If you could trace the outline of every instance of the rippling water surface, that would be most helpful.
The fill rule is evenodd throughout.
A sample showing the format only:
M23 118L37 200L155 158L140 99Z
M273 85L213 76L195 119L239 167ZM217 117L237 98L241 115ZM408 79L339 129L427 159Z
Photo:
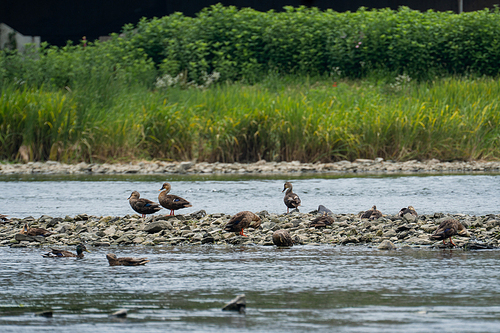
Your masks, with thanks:
M49 248L0 248L0 332L140 332L188 331L193 332L311 332L324 331L349 332L499 332L500 323L500 257L497 251L465 252L461 250L405 249L384 253L368 246L298 246L288 249L254 246L236 247L212 246L91 248L85 259L45 259L39 255ZM283 182L290 179L303 202L302 211L308 212L323 204L337 213L355 213L375 205L385 213L396 213L402 206L413 205L421 214L437 212L462 213L480 215L499 212L500 175L456 175L438 176L340 177L317 175L312 176L238 177L82 176L22 176L0 177L0 213L16 217L62 216L83 213L100 216L113 215L122 216L133 212L126 201L132 190L137 190L145 197L155 200L162 183L167 180L173 184L172 192L191 201L194 206L179 212L188 213L203 209L210 213L233 213L244 210L284 213ZM152 261L143 267L109 267L105 257L106 252L114 252L119 256L147 257ZM223 304L242 292L247 296L247 315L220 311ZM110 318L109 313L126 308L129 314L126 319ZM35 316L36 312L51 309L54 313L53 319Z
M213 246L92 248L83 260L71 259L47 259L40 256L44 249L30 248L20 249L0 248L2 263L0 271L0 332L41 332L96 332L127 331L156 332L179 331L218 332L240 331L247 332L301 332L324 331L351 332L498 332L500 325L500 257L496 251L479 251L412 249L384 252L372 248L356 246L332 247L334 246L297 246L290 249L279 249L271 247L229 247ZM146 256L152 261L143 267L109 267L104 254L111 251L121 255ZM221 306L241 292L247 295L247 315L221 311ZM128 309L128 319L109 318L109 314L120 309ZM50 309L54 312L53 318L36 317L33 313Z
M171 193L184 197L193 204L192 208L184 209L178 213L188 213L203 209L209 213L221 213L232 214L244 210L258 211L265 210L274 213L282 213L286 211L283 201L283 183L289 179L293 184L294 190L302 200L301 211L308 212L316 209L320 203L336 213L356 213L376 205L383 213L396 214L402 207L413 205L420 214L439 212L482 215L499 212L500 200L500 175L478 175L347 177L318 175L305 176L244 177L196 176L185 177L145 176L22 176L0 177L0 214L6 214L12 217L19 217L48 215L55 217L73 216L82 213L99 216L122 216L133 212L128 203L127 199L132 191L136 190L140 192L141 196L156 201L162 182L169 181L172 185Z

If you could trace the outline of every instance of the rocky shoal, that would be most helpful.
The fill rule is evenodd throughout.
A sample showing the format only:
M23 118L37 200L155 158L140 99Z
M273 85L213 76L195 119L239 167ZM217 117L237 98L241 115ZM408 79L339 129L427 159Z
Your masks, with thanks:
M500 172L500 161L465 161L443 162L436 159L424 161L413 160L402 162L386 161L381 158L373 159L358 159L352 162L347 160L330 163L302 163L298 161L288 162L267 162L263 160L253 163L209 163L205 162L197 163L190 161L179 162L147 161L133 162L125 164L97 164L91 163L65 164L53 161L41 162L31 162L24 164L18 164L0 163L0 175L23 174L263 174L286 173L312 173L316 172L327 173L406 173L465 172Z
M460 214L449 215L437 213L415 217L409 214L402 217L395 215L387 215L376 220L360 219L359 214L334 214L335 223L325 228L319 229L309 227L310 222L318 216L318 212L302 213L294 211L289 214L280 215L264 211L257 213L262 219L260 226L255 229L251 228L245 229L246 237L222 230L232 216L223 213L206 215L205 211L199 211L191 214L170 216L166 215L148 216L145 220L136 214L120 217L101 217L82 214L73 217L55 218L44 215L39 218L27 217L22 219L14 218L0 224L0 246L20 247L35 246L70 246L82 242L91 246L118 246L195 245L209 244L228 245L250 245L273 246L272 233L279 229L285 229L289 231L296 244L330 244L334 245L361 244L378 246L382 243L391 242L398 247L407 246L424 246L445 247L441 241L430 240L429 236L435 231L442 220L450 217L458 220L466 227L471 237L454 237L454 241L457 246L467 248L467 244L481 244L482 248L491 248L498 247L500 238L500 215L477 216ZM19 233L26 222L31 227L44 228L54 233L48 237L38 236L29 236Z

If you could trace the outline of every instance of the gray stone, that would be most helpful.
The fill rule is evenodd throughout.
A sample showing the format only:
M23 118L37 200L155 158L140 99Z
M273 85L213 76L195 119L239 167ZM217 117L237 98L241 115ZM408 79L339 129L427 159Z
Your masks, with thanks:
M144 231L148 233L155 233L159 232L163 230L170 229L172 228L172 226L169 222L159 221L155 221L157 222L152 222L145 226L143 230Z
M385 240L379 244L377 248L380 250L395 250L396 248L396 246L389 240Z

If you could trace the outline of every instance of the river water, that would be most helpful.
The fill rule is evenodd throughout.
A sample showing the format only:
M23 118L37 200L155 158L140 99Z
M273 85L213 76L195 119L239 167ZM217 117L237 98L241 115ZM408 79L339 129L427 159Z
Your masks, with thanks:
M500 331L500 256L496 250L473 251L415 248L386 252L365 246L296 246L290 249L278 249L274 247L205 245L201 246L176 246L91 248L83 260L42 258L40 254L49 248L0 248L0 332L267 332L496 332ZM323 204L337 213L354 213L376 204L384 213L396 213L402 206L413 205L421 214L437 212L480 214L499 213L500 175L463 175L348 177L317 175L288 177L199 177L119 176L108 177L16 176L0 178L0 213L16 217L62 216L79 214L123 216L132 212L126 200L132 190L138 190L144 197L155 199L163 181L171 181L173 194L181 195L192 202L194 207L185 209L186 214L203 208L209 213L234 213L241 210L283 212L283 181L290 180L303 202L302 211L310 211ZM151 261L144 267L110 267L104 257L109 251L121 256L147 257ZM247 296L247 313L243 314L220 311L225 302L243 293ZM111 318L108 314L121 309L128 309L127 319ZM53 318L38 317L33 314L45 310L53 310Z
M235 247L213 246L92 248L84 259L47 259L40 256L44 249L32 248L16 249L0 248L2 263L0 271L0 332L115 332L234 332L326 332L499 332L500 325L500 257L496 251L466 252L459 250L406 249L388 252L362 246L325 246L297 246L290 249L279 249L272 247ZM109 267L105 258L106 252L113 252L121 256L146 256L152 261L143 267ZM235 296L243 293L247 296L247 314L221 311L222 306ZM121 309L128 309L128 319L110 318L108 314ZM38 317L33 314L45 310L53 310L53 318Z
M74 216L81 213L98 216L122 216L134 213L127 200L131 192L135 190L139 191L143 197L156 201L163 182L167 181L172 184L171 194L179 195L192 203L193 207L177 211L181 214L194 212L202 209L209 213L221 213L232 214L244 210L259 211L266 210L271 213L287 212L283 202L283 185L285 181L290 180L302 201L301 212L312 211L322 204L336 213L355 213L369 209L374 205L385 214L395 214L403 207L411 205L421 214L430 214L435 212L456 213L479 215L499 213L500 201L500 174L464 175L402 176L374 176L356 177L316 175L260 177L252 176L115 176L18 176L0 177L0 213L19 218L30 216L37 218L44 214L54 217ZM163 209L162 214L169 213Z

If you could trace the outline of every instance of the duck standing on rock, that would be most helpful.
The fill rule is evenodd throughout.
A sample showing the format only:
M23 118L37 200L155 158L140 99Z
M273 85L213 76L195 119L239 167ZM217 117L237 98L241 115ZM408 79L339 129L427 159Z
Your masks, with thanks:
M51 252L46 253L41 255L44 257L47 258L58 258L75 257L78 259L82 259L84 256L83 252L86 251L86 252L90 252L90 251L86 249L85 245L83 243L79 243L76 248L76 253L78 254L75 254L69 251L56 249L55 248L51 248Z
M145 264L150 261L146 258L141 258L125 257L117 258L115 254L111 253L107 253L106 257L110 266L134 266L145 265Z
M168 194L171 189L171 185L165 182L160 190L161 192L158 197L159 203L164 207L171 210L169 215L175 215L174 212L176 210L189 207L192 207L191 203L184 199L178 196L174 195Z
M287 207L287 214L289 213L289 209L292 208L298 209L296 208L301 205L301 201L298 195L292 192L292 184L288 181L284 183L284 188L282 192L286 191L284 199L284 202Z
M418 217L418 213L416 211L413 206L408 206L406 209L406 207L401 209L398 214L399 216L403 216L408 213L417 217Z
M292 238L290 234L287 230L281 229L276 231L275 231L272 236L273 243L277 246L280 247L291 247L293 246L293 242Z
M457 246L452 241L451 237L455 235L459 235L465 237L469 236L468 232L462 224L457 220L449 218L441 222L438 228L430 238L436 240L443 240L443 244L445 244L445 238L449 238L450 242L453 246Z
M371 208L371 209L366 211L361 215L361 219L363 219L365 218L374 220L379 218L382 217L382 213L378 210L377 209L375 205Z
M53 234L53 233L45 229L41 228L29 228L27 223L26 223L20 233L23 234L30 236L40 236L47 237Z
M261 221L260 217L253 213L249 211L243 211L234 215L226 225L224 228L225 231L232 232L239 232L240 235L247 237L243 232L244 229L249 227L255 220L260 226L260 221Z
M128 199L131 206L135 211L141 214L142 214L142 218L146 218L146 214L153 214L162 209L158 204L150 200L144 198L140 198L140 195L138 191L133 191L129 198Z

